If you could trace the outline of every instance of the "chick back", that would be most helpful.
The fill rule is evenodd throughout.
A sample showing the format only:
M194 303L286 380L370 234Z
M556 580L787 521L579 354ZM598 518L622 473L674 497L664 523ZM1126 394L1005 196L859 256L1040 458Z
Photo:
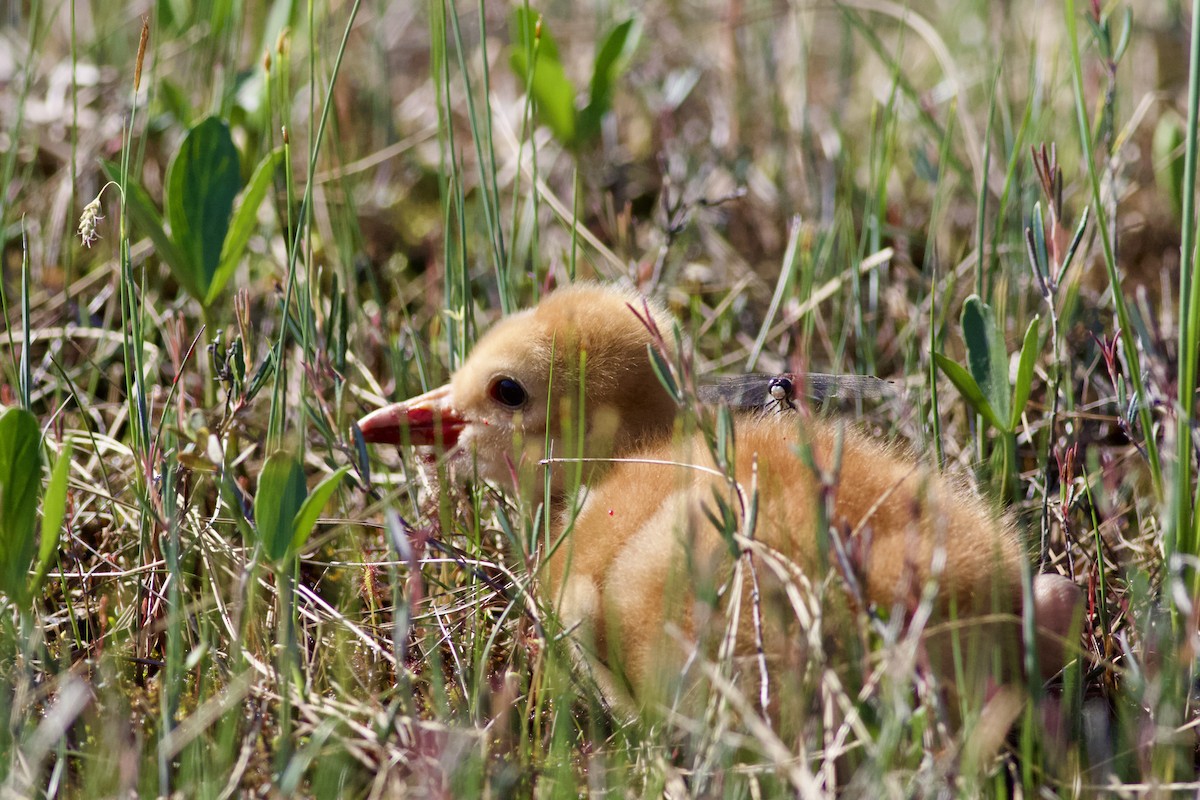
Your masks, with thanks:
M564 621L608 668L622 677L638 697L646 697L665 675L678 677L684 650L671 631L712 651L735 613L736 655L750 655L762 647L766 658L784 663L804 662L806 633L798 618L797 583L834 587L825 625L841 614L872 610L913 615L929 582L936 584L933 621L998 612L1010 620L1019 613L1022 546L1013 527L961 484L940 475L901 449L878 443L837 422L788 414L736 420L734 463L728 481L699 434L651 445L618 462L589 493L574 519L565 514L558 529L564 540L548 560L545 588ZM741 561L755 571L730 583L739 554L748 549L757 556Z

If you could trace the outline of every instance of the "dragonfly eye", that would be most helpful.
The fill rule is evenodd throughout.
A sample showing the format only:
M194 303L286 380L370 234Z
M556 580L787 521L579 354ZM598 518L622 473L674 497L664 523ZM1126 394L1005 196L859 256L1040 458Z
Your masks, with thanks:
M794 393L794 386L791 380L785 377L776 377L771 380L769 386L769 393L774 400L781 402L790 401Z

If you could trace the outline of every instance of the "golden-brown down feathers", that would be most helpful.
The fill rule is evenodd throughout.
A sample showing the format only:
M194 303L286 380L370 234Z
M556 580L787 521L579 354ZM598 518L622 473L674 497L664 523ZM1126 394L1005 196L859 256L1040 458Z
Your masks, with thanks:
M687 630L686 609L672 604L670 586L714 589L726 577L733 558L729 546L703 510L715 511L714 497L720 494L735 511L754 494L758 520L748 534L756 543L783 556L811 578L838 569L859 594L847 603L911 612L930 580L938 581L937 616L945 619L951 608L959 616L1019 611L1022 548L1014 530L978 499L889 448L826 420L800 420L797 414L738 420L735 488L728 487L698 435L683 446L667 441L628 455L589 492L562 546L551 556L548 567L549 588L565 624L590 631L603 661L612 649L620 652L618 668L637 694L644 694L660 668L663 624L678 617ZM838 537L843 560L830 547L823 561L817 539L823 494L813 470L797 455L799 446L809 447L814 464L831 470L840 439L841 477L829 488L831 535ZM751 614L743 611L738 650L748 654L754 643ZM766 569L758 570L762 584L778 584Z
M678 409L652 370L648 349L654 339L638 316L648 311L662 332L671 331L666 312L629 292L584 283L549 294L536 308L507 317L486 334L447 386L371 414L360 423L367 441L445 443L484 477L509 485L513 475L540 491L540 464L549 441L555 460L549 466L557 524L550 541L565 537L549 556L541 589L569 629L642 698L650 696L660 672L679 667L681 649L663 636L671 628L702 640L712 632L696 629L712 610L697 606L697 598L714 596L742 547L761 548L757 576L763 576L764 610L773 591L782 592L789 568L813 579L833 571L843 579L846 609L865 604L909 613L927 586L937 586L935 615L1007 615L1006 637L994 637L1015 664L1023 550L1014 529L972 494L911 458L835 422L789 414L737 418L733 483L720 474L699 434L679 434ZM769 656L788 651L797 635L794 626L766 619L756 633L749 612L739 615L737 649L748 654L761 636ZM735 513L742 538L736 548L711 522L720 496ZM832 471L840 451L840 474L824 483L798 452L808 447L815 468ZM578 474L588 487L581 507L574 509L571 475ZM817 535L826 512L833 544L822 549ZM757 510L752 531L744 512L752 500ZM1052 622L1053 631L1065 634L1070 620Z

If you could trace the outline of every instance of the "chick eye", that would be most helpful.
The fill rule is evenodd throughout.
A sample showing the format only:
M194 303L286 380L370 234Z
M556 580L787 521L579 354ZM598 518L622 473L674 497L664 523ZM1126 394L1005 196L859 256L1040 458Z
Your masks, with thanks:
M489 386L488 393L492 399L504 406L515 409L525 404L528 399L528 394L522 385L513 378L502 376L493 379Z

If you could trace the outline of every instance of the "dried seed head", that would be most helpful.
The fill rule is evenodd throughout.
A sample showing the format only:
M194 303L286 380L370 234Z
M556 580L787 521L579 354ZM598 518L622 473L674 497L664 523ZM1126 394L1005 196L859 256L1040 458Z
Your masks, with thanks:
M149 32L148 18L143 17L140 38L135 61L134 90L135 93L139 90Z
M97 232L97 222L105 218L100 214L102 196L109 186L117 186L120 192L120 185L110 180L100 190L94 199L86 205L80 217L77 231L83 245L89 247L100 238Z
M79 220L78 233L84 246L89 248L99 237L96 223L104 218L100 213L101 208L99 195L85 207Z

